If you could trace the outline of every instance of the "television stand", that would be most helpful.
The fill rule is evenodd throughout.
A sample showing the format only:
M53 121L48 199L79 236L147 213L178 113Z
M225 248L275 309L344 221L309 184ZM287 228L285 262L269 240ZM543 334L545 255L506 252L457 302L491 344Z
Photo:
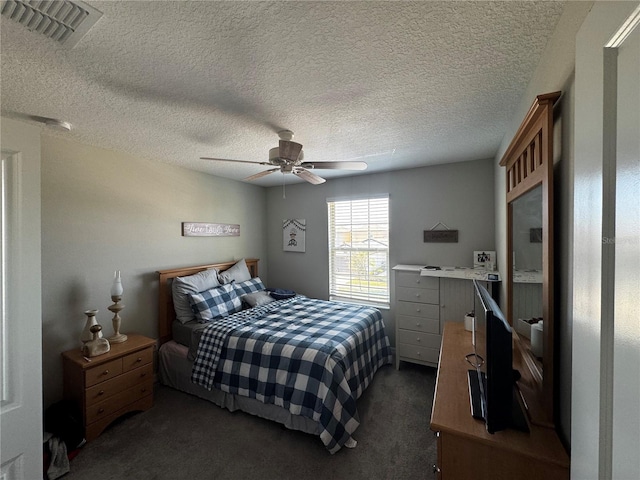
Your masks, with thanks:
M570 460L554 429L532 424L528 433L509 428L490 435L486 430L484 422L473 418L469 407L468 364L465 360L465 355L471 347L471 333L465 330L462 322L445 322L430 428L438 435L437 471L439 480L460 479L488 480L516 478L520 480L568 480Z

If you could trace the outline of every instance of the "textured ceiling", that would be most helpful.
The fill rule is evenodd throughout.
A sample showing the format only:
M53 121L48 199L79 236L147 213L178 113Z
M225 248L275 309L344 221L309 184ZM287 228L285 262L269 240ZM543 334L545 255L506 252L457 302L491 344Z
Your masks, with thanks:
M263 166L201 161L199 156L266 161L269 148L277 146L277 130L290 129L304 146L305 161L327 161L357 159L367 161L372 172L494 157L505 130L565 5L561 1L489 2L302 2L88 1L105 15L72 50L1 17L1 111L58 118L73 123L72 132L52 133L77 141L238 180L263 170ZM264 186L281 184L281 174L272 174L254 182ZM321 171L327 179L342 172ZM300 180L289 174L288 184Z

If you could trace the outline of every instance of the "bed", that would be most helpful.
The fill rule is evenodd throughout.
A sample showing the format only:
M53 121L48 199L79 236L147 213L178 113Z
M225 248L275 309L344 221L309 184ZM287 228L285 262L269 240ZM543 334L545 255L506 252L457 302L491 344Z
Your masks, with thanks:
M330 453L356 445L353 435L359 424L356 401L368 386L379 368L392 362L391 350L380 312L372 307L311 299L301 295L268 295L259 277L257 259L242 260L159 271L159 378L163 384L205 399L231 411L238 410L278 422L289 428L318 436ZM181 293L174 296L173 289L181 289L185 281L188 287L191 312L185 310ZM214 283L216 275L221 284L200 292L202 277ZM233 295L242 298L243 309L236 308L238 300ZM187 319L195 314L196 320Z

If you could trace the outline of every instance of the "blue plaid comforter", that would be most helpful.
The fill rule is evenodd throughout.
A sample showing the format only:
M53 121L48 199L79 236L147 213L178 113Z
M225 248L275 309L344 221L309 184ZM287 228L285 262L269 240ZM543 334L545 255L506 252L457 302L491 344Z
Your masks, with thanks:
M335 453L349 440L359 424L356 400L367 387L379 367L392 362L390 347L380 312L374 308L297 296L239 312L223 319L212 322L203 332L192 371L192 381L210 390L214 387L226 392L256 399L262 402L283 407L293 414L307 417L317 421L320 427L320 438L330 452Z

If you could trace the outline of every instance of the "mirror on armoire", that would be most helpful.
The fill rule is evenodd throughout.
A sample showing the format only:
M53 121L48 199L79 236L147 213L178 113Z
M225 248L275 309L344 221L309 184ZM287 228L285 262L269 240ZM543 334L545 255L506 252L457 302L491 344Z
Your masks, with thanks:
M508 319L516 333L514 355L518 354L526 368L519 386L526 403L530 420L536 424L554 426L554 356L553 273L553 107L561 92L555 92L537 97L499 164L506 167L507 239L506 311Z

